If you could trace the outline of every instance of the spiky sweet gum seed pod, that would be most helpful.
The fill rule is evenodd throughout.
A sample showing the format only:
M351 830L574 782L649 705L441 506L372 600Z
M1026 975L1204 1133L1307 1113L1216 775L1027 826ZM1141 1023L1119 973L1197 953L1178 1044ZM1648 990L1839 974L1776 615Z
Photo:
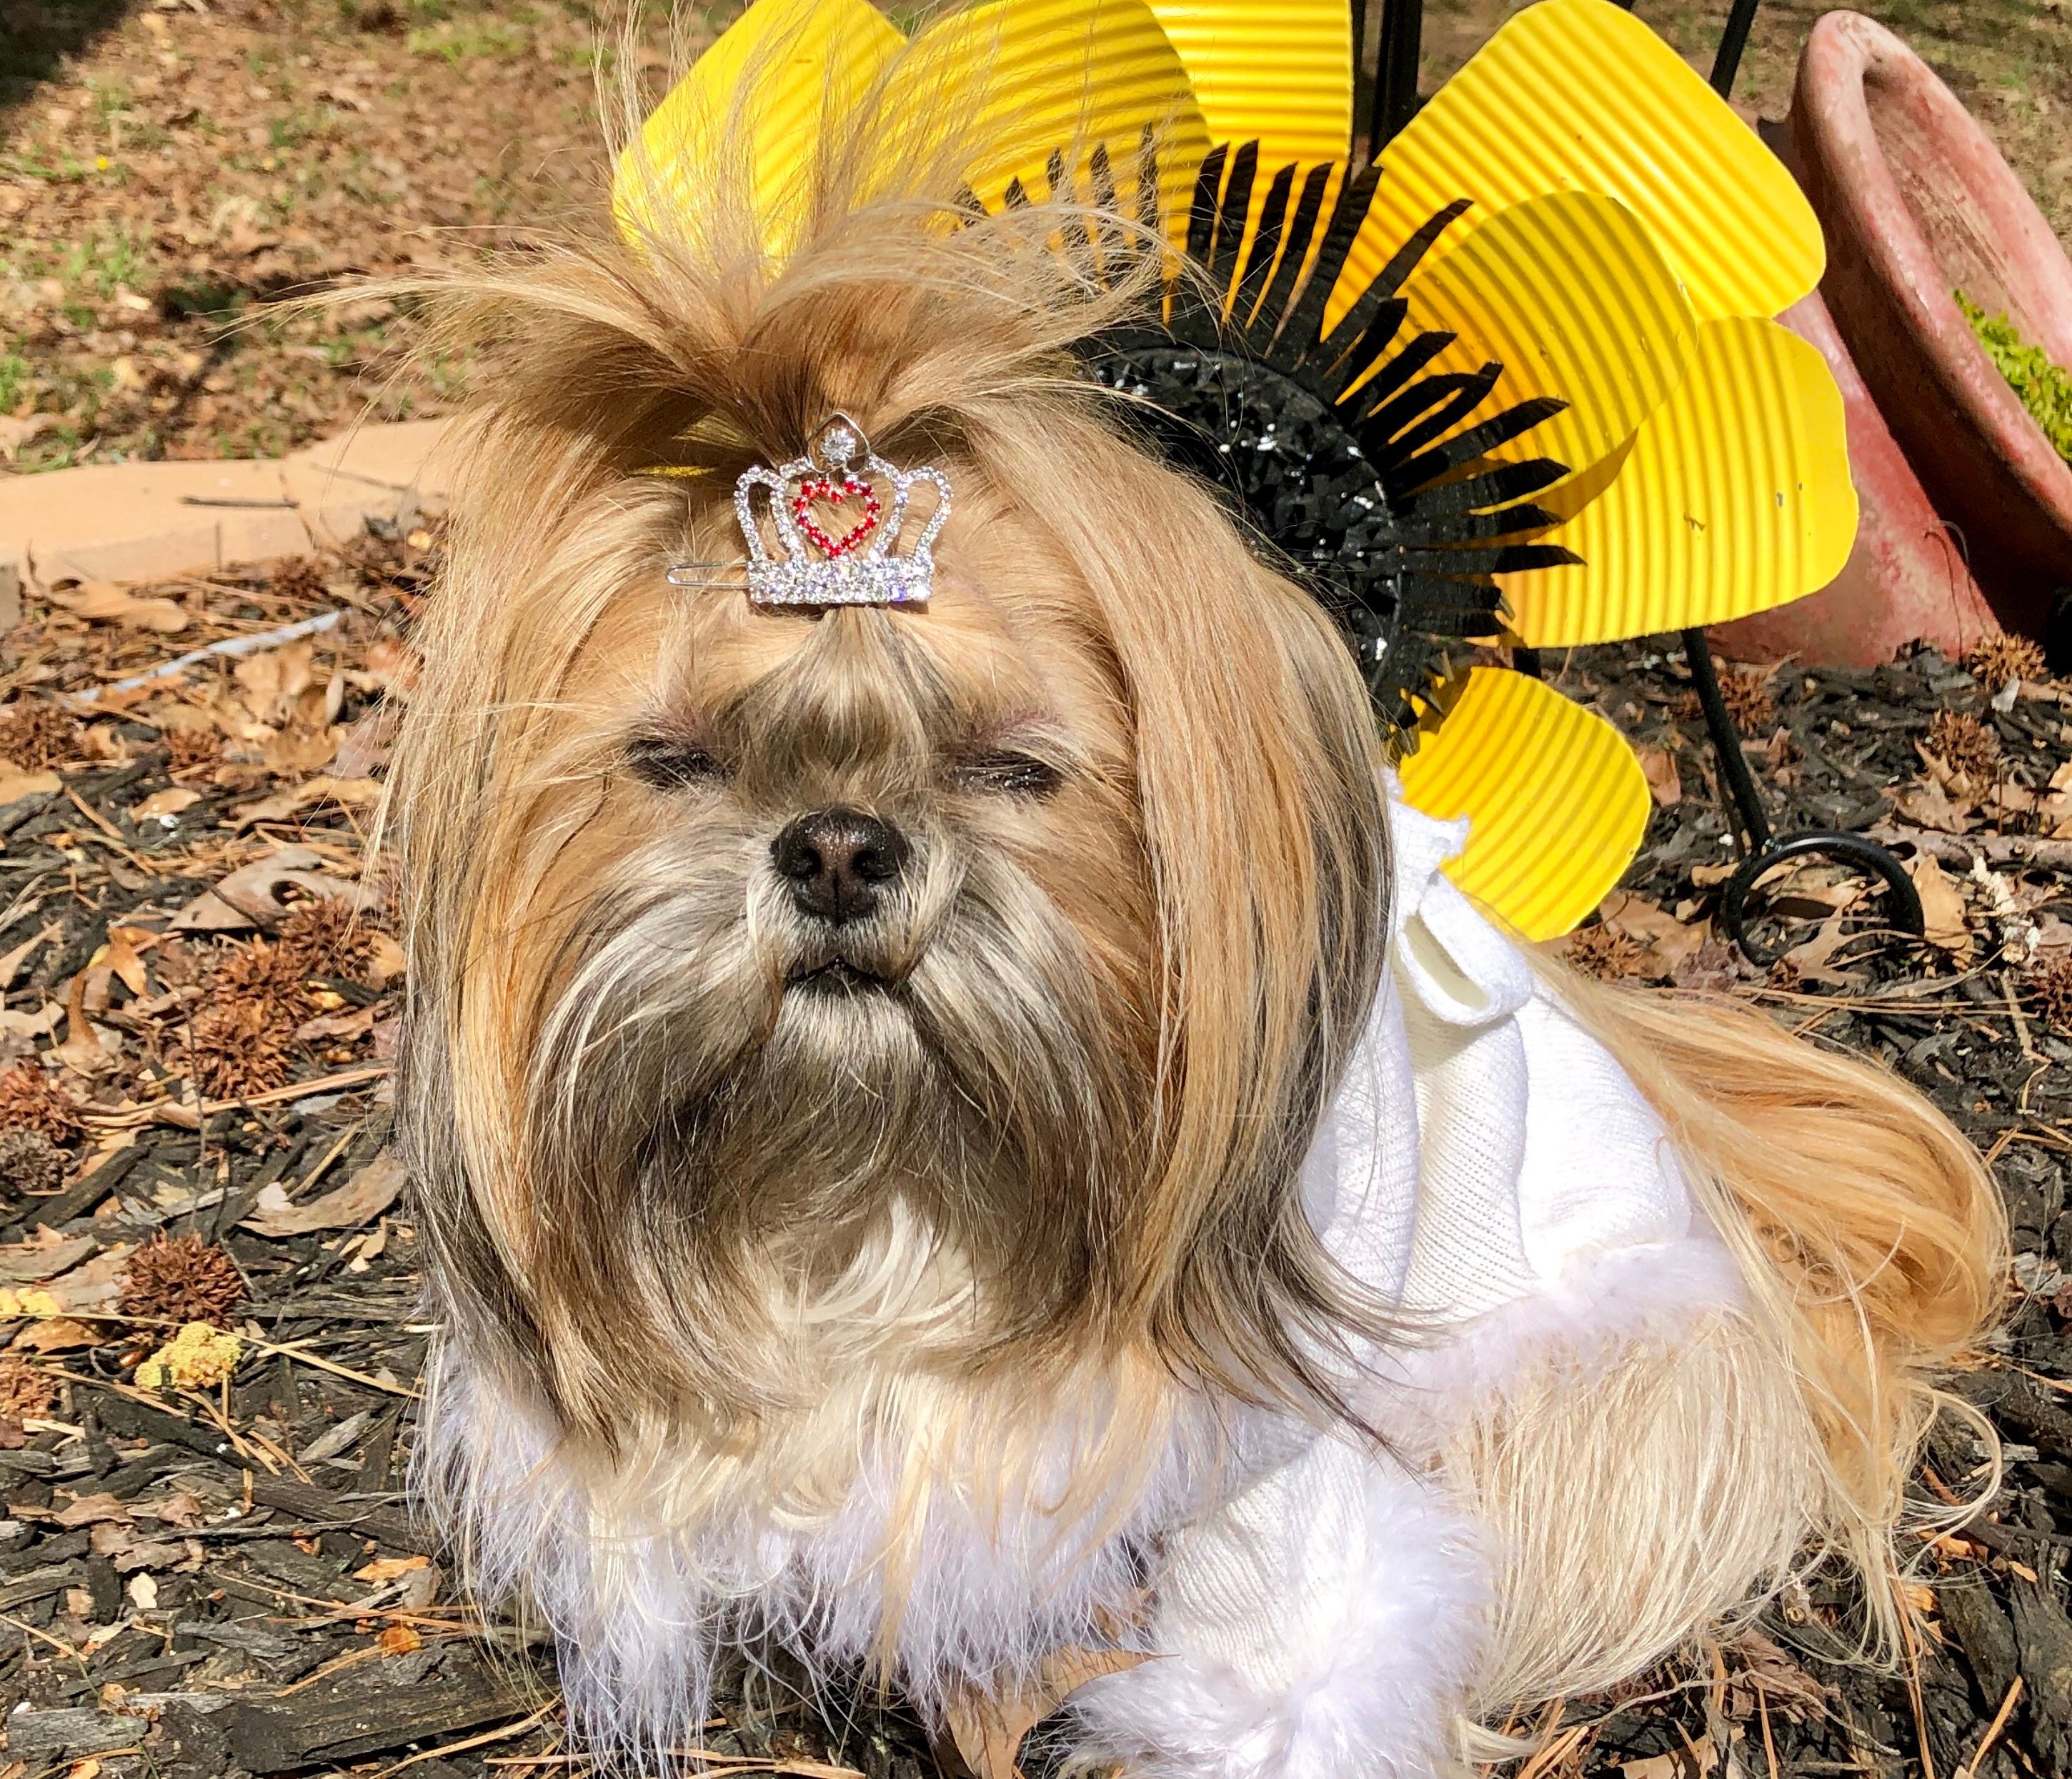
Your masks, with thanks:
M1931 720L1926 747L1952 771L1975 780L1990 780L1994 775L2001 754L1999 736L1973 714L1944 709L1937 711Z
M54 1144L67 1142L76 1136L83 1128L76 1103L45 1069L33 1062L23 1061L0 1073L0 1130L23 1128L36 1131Z
M1963 665L1972 676L1996 692L2017 680L2041 681L2047 676L2048 670L2045 652L2040 645L2027 637L2000 635L1982 639L1964 658Z
M40 770L78 756L80 742L80 725L71 714L48 700L23 696L0 711L0 755L25 770Z
M1720 676L1722 699L1738 730L1750 734L1771 726L1778 719L1778 709L1770 688L1770 674L1758 671L1731 669Z
M0 1189L16 1194L42 1194L54 1191L63 1184L68 1166L68 1157L40 1131L24 1127L0 1129Z
M284 965L306 979L310 976L352 977L364 965L373 947L374 927L371 919L343 899L321 897L296 909L281 926L278 945Z
M323 598L329 593L320 564L308 557L286 557L276 565L269 579L268 591L278 598L310 600Z
M171 1238L160 1233L132 1255L127 1264L120 1302L121 1311L126 1316L183 1323L203 1322L227 1328L246 1295L245 1283L234 1262L223 1249L195 1233Z
M221 759L221 737L212 729L198 728L175 730L169 744L169 770L177 772L217 762Z
M1615 980L1644 972L1649 961L1644 949L1627 934L1602 924L1580 929L1568 936L1564 953L1570 965L1581 972L1602 980Z
M206 1098L216 1100L242 1098L283 1085L291 1074L293 1034L300 1018L294 1008L281 1002L243 1000L208 1008L194 1017L187 1064L194 1081Z
M2051 1027L2061 1032L2072 1031L2072 955L2062 955L2050 959L2033 973L2030 985L2039 1013Z
M19 1354L0 1354L0 1420L20 1421L29 1417L46 1415L56 1403L59 1394L56 1382Z

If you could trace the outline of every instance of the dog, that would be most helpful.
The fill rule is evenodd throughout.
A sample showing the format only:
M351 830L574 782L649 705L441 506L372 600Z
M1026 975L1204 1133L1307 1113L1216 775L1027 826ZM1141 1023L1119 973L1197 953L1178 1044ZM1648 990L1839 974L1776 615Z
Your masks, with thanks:
M652 1761L697 1738L717 1663L744 1650L894 1686L933 1723L965 1699L1023 1689L1060 1650L1141 1655L1073 1696L1074 1759L1190 1779L1446 1774L1519 1750L1499 1727L1535 1703L1620 1682L1833 1552L1863 1571L1870 1638L1898 1623L1893 1540L1941 1366L1992 1322L2004 1269L1999 1202L1977 1157L1926 1102L1882 1072L1797 1042L1743 1008L1607 988L1498 931L1444 877L1462 833L1403 804L1357 664L1328 613L1208 486L1170 466L1071 351L1148 295L1079 277L1042 205L977 218L925 166L898 182L861 151L827 158L810 228L773 270L746 199L725 183L678 240L574 240L442 288L446 334L481 352L480 392L458 428L451 539L395 761L384 833L401 860L410 989L397 1100L440 1323L416 1475L487 1600L522 1599L556 1635L573 1724L602 1757ZM808 450L833 417L950 488L925 602L769 605L746 596L738 479Z

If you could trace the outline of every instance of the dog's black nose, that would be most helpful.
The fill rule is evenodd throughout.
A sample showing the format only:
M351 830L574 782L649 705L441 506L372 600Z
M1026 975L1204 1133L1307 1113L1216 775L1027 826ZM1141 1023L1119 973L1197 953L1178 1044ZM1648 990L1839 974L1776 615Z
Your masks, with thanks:
M771 844L774 868L790 883L795 902L803 911L837 922L860 918L874 908L881 886L895 878L906 864L911 848L898 828L876 816L851 808L837 807L801 816L787 824Z

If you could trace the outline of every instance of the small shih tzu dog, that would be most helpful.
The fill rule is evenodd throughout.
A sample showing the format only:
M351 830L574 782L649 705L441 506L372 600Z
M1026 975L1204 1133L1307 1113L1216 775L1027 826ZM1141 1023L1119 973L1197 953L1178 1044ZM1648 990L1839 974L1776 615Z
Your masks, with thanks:
M988 215L934 166L887 167L861 132L819 166L810 222L779 267L727 178L680 234L562 244L464 284L448 312L484 366L388 811L405 881L411 1000L399 1099L443 1323L418 1474L488 1600L523 1597L555 1633L573 1720L602 1755L651 1761L698 1739L716 1663L744 1648L883 1681L925 1714L1022 1685L1060 1650L1142 1654L1072 1698L1075 1758L1200 1779L1445 1774L1518 1750L1498 1730L1534 1702L1612 1686L1831 1552L1861 1567L1873 1621L1897 1611L1891 1543L1938 1367L1990 1320L2000 1284L1998 1202L1976 1157L1923 1100L1873 1069L1790 1041L1751 1011L1591 984L1498 930L1441 872L1462 833L1404 804L1367 680L1329 599L1131 399L1174 288L1139 218L1011 203Z

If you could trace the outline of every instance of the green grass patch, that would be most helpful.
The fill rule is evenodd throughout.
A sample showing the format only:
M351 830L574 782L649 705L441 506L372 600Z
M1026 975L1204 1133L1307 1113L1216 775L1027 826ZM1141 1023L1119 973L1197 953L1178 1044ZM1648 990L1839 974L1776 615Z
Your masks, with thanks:
M148 243L125 230L75 244L67 255L60 274L64 282L72 286L89 288L104 300L113 296L119 286L136 290L143 281L147 263Z
M464 18L412 29L405 39L406 47L412 54L437 56L454 65L468 59L501 57L522 53L528 42L528 33L523 27L491 18Z
M1952 293L1979 342L2061 457L2072 464L2072 372L2053 361L2041 347L2024 341L2009 317L2004 314L1990 317L1960 290Z
M23 388L30 376L30 367L27 360L18 354L8 352L0 355L0 414L10 414L19 405Z

